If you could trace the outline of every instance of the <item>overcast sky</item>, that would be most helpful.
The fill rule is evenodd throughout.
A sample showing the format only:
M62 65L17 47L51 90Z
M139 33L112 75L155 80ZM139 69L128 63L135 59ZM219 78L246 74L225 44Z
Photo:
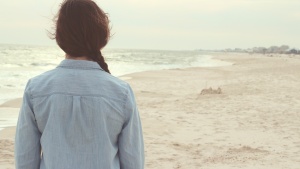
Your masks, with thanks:
M286 44L300 49L300 0L96 0L97 4L106 12L108 13L111 21L112 31L114 35L108 45L109 48L168 49L213 49L236 48L234 47L245 48L259 46L266 46ZM55 45L55 41L48 39L46 29L51 30L52 24L51 19L57 11L61 0L8 0L1 0L0 11L0 43L17 44Z

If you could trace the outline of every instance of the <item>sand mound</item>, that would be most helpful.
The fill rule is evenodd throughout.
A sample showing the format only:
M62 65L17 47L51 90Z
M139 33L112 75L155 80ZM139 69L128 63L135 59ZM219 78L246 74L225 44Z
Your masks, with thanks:
M211 87L207 89L203 89L200 94L201 95L218 94L222 94L222 89L220 87L217 89L212 89L212 87Z

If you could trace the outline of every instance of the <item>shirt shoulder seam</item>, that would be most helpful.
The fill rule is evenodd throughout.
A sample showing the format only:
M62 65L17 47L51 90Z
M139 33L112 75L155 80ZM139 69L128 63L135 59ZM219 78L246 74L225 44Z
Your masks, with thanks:
M32 96L32 99L41 98L41 97L45 97L57 94L65 95L74 96L84 96L97 97L101 97L105 98L103 97L107 98L105 95L95 94L79 94L75 93L61 92L50 92L50 93L38 95ZM108 98L110 99L112 100L123 101L123 100L115 98Z

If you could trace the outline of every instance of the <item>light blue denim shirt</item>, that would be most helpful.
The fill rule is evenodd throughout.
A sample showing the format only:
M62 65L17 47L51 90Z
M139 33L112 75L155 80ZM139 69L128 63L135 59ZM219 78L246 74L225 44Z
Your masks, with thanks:
M29 80L25 89L22 106L20 112L17 127L15 143L15 155L16 169L127 169L144 169L144 146L141 123L133 92L130 86L125 82L105 72L97 63L92 61L74 60L65 59L60 63L58 67L42 74Z

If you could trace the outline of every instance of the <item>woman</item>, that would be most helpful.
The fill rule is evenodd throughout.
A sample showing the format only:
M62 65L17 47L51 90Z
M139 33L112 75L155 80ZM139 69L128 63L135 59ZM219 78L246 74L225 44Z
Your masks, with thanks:
M66 54L66 58L54 69L29 80L24 93L23 102L18 121L15 144L16 169L115 169L119 168L130 169L139 169L144 168L144 148L141 124L133 93L129 85L110 74L108 67L100 51L107 44L110 34L109 21L105 13L91 0L64 0L57 16L55 38L58 45Z

